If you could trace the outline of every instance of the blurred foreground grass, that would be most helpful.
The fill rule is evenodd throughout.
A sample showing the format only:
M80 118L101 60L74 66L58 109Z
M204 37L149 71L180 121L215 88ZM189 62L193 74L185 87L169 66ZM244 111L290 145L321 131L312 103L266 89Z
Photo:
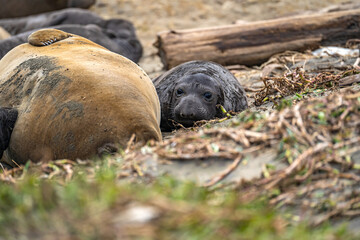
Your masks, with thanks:
M181 182L167 176L163 176L155 179L145 179L133 181L120 181L117 175L118 169L113 164L109 164L110 159L91 163L91 168L93 172L89 175L89 166L85 167L77 166L74 170L71 180L42 178L40 174L23 171L21 178L14 183L0 181L0 239L225 239L357 239L345 230L347 226L341 226L334 228L329 225L323 225L315 229L308 227L305 222L294 225L289 223L285 213L277 213L270 207L266 199L258 199L250 203L243 203L239 200L242 193L236 190L226 189L212 190L200 187L191 182Z

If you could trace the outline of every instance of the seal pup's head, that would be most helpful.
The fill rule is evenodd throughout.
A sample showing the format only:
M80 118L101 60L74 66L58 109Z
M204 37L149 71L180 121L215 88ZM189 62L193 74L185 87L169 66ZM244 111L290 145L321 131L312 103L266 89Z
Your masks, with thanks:
M236 78L226 69L222 66L213 62L203 61L191 61L182 64L166 72L153 80L160 101L161 109L161 130L168 131L176 128L177 122L185 127L191 127L196 121L213 119L218 117L222 117L225 115L217 105L223 106L226 110L238 112L243 111L248 105L246 95L242 87Z
M196 73L196 74L183 77L179 80L175 86L173 93L171 105L172 110L172 119L179 123L185 127L191 127L196 121L213 119L218 115L217 106L219 104L223 104L224 95L219 84L210 77L202 73Z

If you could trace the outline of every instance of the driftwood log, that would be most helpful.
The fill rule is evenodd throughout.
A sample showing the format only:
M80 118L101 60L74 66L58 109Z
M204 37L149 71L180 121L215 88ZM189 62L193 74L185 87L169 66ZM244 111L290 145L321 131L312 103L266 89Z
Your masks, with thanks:
M175 31L168 31L159 33L155 45L159 51L159 55L166 69L168 69L187 61L194 60L204 60L213 61L223 65L227 65L240 64L249 66L260 64L264 62L273 55L287 50L302 51L309 49L314 49L320 46L345 44L348 39L360 38L360 9L354 10L308 15L288 17L271 20L253 22L216 27Z

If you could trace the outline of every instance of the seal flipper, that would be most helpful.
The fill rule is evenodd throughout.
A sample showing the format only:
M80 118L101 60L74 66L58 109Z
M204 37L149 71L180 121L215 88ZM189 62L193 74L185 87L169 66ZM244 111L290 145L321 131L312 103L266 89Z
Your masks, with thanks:
M45 46L50 45L54 43L73 36L73 35L70 34L60 30L54 29L43 29L35 32L29 35L28 39L28 43L34 46Z
M1 107L0 110L0 159L2 156L4 151L8 148L10 141L11 134L18 116L18 112L17 110L13 108Z
M118 152L119 148L115 144L111 143L107 143L103 145L97 149L97 154L99 157L103 157L105 155L114 155L114 153Z

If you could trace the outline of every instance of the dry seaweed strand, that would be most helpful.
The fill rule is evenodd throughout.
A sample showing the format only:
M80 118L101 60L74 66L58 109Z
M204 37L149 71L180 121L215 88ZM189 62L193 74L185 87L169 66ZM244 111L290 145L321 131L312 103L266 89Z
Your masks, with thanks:
M292 71L288 70L283 77L263 77L262 80L264 84L264 88L259 91L254 95L255 101L255 105L258 106L262 105L267 100L272 99L281 98L292 95L296 93L301 93L309 91L311 89L336 89L339 85L340 79L346 76L357 74L360 72L359 70L355 68L350 70L347 70L335 75L333 73L327 72L320 73L314 76L309 76L311 75L305 73L303 69L297 68Z

